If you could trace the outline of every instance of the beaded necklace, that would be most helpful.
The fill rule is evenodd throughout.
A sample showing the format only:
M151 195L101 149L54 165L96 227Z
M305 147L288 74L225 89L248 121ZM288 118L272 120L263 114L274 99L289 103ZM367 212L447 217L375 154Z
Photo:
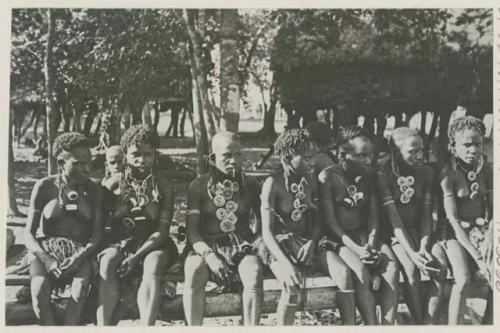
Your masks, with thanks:
M457 163L458 167L463 171L466 176L466 181L469 185L470 193L469 197L472 201L478 197L479 188L480 186L477 178L484 164L484 160L482 156L481 157L475 169L475 170L468 171L460 162Z
M415 183L415 178L413 175L405 176L407 177L401 175L398 167L393 156L391 156L391 163L392 173L396 176L398 186L401 193L400 198L400 202L403 204L408 204L411 200L415 193L415 191L413 187Z
M241 187L244 186L244 177L241 173L241 186L239 182L228 179L214 183L213 177L210 178L207 185L207 190L209 198L213 201L213 204L217 207L216 212L216 217L220 222L219 227L222 232L227 233L232 233L236 228L235 226L238 221L236 213L238 209L238 204L235 197L239 192Z
M56 184L58 187L58 200L60 207L67 211L78 211L78 206L77 201L79 197L78 190L70 190L68 184L66 177L60 173L59 173L56 180ZM83 195L86 197L88 194L84 186Z
M360 191L356 185L360 186L359 185L361 182L363 177L359 175L354 178L353 185L350 181L348 185L343 179L349 179L345 165L346 163L345 161L341 163L340 167L342 171L344 177L341 178L342 182L346 186L347 196L343 200L344 205L348 207L356 207L361 206L366 202L364 192Z

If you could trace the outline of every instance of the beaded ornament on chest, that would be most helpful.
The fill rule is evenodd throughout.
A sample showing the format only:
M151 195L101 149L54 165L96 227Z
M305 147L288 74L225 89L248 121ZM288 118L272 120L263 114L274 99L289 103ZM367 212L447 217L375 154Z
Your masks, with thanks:
M240 184L236 181L226 179L221 182L214 183L211 178L207 185L207 190L209 197L216 208L215 216L220 222L219 227L222 232L227 233L233 232L236 228L236 224L238 221L237 212L239 207L237 202L239 193L241 189ZM244 179L242 176L242 186L244 183Z
M392 157L391 162L392 172L396 179L396 182L399 187L400 195L400 202L403 204L408 204L411 200L415 194L415 190L414 188L415 182L415 178L413 175L403 176L401 175L398 167L396 163Z
M292 194L294 196L293 207L294 208L291 214L291 219L295 222L299 221L307 210L309 206L305 202L306 196L305 192L306 186L310 186L306 179L303 176L298 183L293 183L289 186L289 190Z
M467 170L459 163L457 163L459 169L463 172L466 182L469 187L470 192L469 197L472 201L478 197L480 185L479 186L479 181L478 176L482 169L484 164L484 160L482 156L474 170Z
M56 185L58 188L58 200L61 207L65 210L69 212L76 211L78 210L78 206L77 201L78 203L79 194L77 190L73 189L69 189L67 182L63 176L58 176L56 181ZM86 197L88 196L88 193L84 186L78 186L80 187L84 187L83 191L83 196Z

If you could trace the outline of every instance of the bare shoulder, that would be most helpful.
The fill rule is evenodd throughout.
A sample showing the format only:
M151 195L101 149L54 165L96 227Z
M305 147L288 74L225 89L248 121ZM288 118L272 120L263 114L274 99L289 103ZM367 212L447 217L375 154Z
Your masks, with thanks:
M119 187L120 186L121 178L121 174L114 174L106 180L104 181L102 185L106 188L111 191L113 191Z
M439 177L440 181L446 180L450 181L454 179L455 173L450 166L445 166L440 170L439 175Z
M339 166L336 164L327 167L321 171L318 175L318 180L320 184L329 184L334 182L335 180L339 175Z
M192 193L201 193L205 188L206 190L207 183L208 185L209 174L205 174L197 177L190 183L189 188L189 192Z

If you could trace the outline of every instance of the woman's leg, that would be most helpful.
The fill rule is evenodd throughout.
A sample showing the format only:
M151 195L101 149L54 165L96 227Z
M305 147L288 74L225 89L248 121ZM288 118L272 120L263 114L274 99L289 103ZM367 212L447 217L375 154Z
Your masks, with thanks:
M201 325L203 320L205 300L205 288L209 278L209 270L202 257L195 254L191 254L186 258L184 268L184 275L185 279L184 283L183 300L184 311L187 325Z
M448 320L450 325L459 325L463 323L465 306L465 293L471 282L471 274L468 265L468 260L466 251L455 239L446 241L446 253L451 266L454 278L454 284L453 284L450 296Z
M123 259L123 256L117 248L111 247L103 251L99 259L98 306L96 316L98 326L111 325L117 325L116 321L114 317L115 310L120 300L120 282L117 271Z
M390 248L387 244L382 244L381 249L381 258L380 267L382 278L381 295L382 299L380 305L382 317L382 325L394 325L396 320L398 303L399 272L399 270L396 257Z
M295 314L297 308L301 301L301 297L299 288L295 287L287 288L285 286L283 277L281 275L282 269L280 263L275 261L269 265L271 270L277 279L281 282L283 286L277 308L277 324L289 326L294 324Z
M51 301L51 284L47 273L43 265L39 259L35 258L31 261L30 268L30 280L33 310L36 316L39 320L39 324L51 326L55 325L55 321L53 309Z
M139 308L141 324L144 326L154 326L158 313L161 301L161 280L169 261L167 253L163 250L155 250L146 255L144 259L142 280L137 295L138 308Z
M355 306L354 287L351 274L351 271L344 261L336 254L332 251L320 251L318 255L318 264L321 271L328 275L333 279L340 291L337 295L336 299L341 316L344 325L355 325L355 313L356 311Z
M392 249L398 260L403 270L405 281L405 287L407 303L415 324L419 325L423 324L424 319L421 282L420 275L420 271L411 259L406 251L400 243L396 243L392 245Z
M247 326L252 325L259 325L263 298L263 290L262 267L257 257L252 255L248 255L243 258L238 267L239 275L243 285L242 301L243 313L243 324Z
M90 281L92 272L92 269L90 261L86 260L82 265L77 273L74 275L71 287L71 296L68 304L65 311L64 326L73 326L81 324L83 312L85 308L85 304L88 297Z
M356 302L359 311L364 321L365 325L377 325L376 310L376 305L374 296L371 290L370 281L371 283L371 276L367 267L362 263L357 255L346 247L344 246L339 249L339 255L342 259L352 271L354 274L354 278Z
M493 289L491 288L490 287L486 298L487 304L486 302L486 307L483 318L482 323L482 325L492 325L493 323L493 300L494 302L493 295Z
M436 265L440 272L434 276L430 284L430 288L428 294L428 306L425 317L424 324L431 324L435 325L439 324L441 306L442 306L444 295L444 290L446 281L447 273L447 269L448 263L444 249L436 242L431 249L431 253L435 259Z

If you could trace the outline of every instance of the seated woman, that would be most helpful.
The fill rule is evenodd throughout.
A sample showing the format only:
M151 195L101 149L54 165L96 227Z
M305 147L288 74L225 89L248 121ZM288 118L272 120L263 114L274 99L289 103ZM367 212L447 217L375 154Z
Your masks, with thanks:
M332 153L330 150L333 143L331 131L327 124L319 121L314 121L307 124L305 130L311 142L316 145L318 152L313 158L314 166L314 177L316 178L321 171L327 167L337 163L336 157Z
M102 239L102 229L101 224L103 215L101 187L89 180L91 153L86 139L82 134L70 132L62 134L55 139L53 146L53 154L57 162L57 175L44 178L36 183L32 192L25 236L25 243L31 255L30 270L33 309L41 325L56 325L51 299L52 288L64 289L68 286L71 290L71 297L65 312L64 325L81 325L83 310L88 294L92 268L92 257Z
M455 280L450 296L449 311L449 324L463 324L465 301L465 292L471 281L471 270L479 269L491 283L492 262L486 258L491 258L492 245L491 220L493 216L493 180L492 169L483 156L483 139L485 132L485 127L481 120L470 116L458 118L450 125L448 133L451 158L451 163L442 170L440 183L443 194L443 204L446 216L449 223L443 226L443 245L447 254ZM484 322L491 323L492 317L492 290L490 290Z
M219 132L212 139L212 155L210 155L209 172L195 179L189 186L186 231L188 243L185 250L186 259L184 268L185 278L183 301L185 316L188 325L202 325L205 301L205 288L209 278L224 288L233 288L241 283L243 287L242 295L243 321L244 325L258 325L262 306L262 270L258 257L254 255L254 245L256 237L251 230L251 212L258 214L260 186L257 181L244 175L240 166L240 144L236 133Z
M334 279L341 290L346 291L353 291L350 271L341 259L332 251L316 251L317 246L322 234L322 229L316 205L316 182L314 178L314 165L313 158L317 152L304 130L292 129L284 132L277 139L274 146L274 151L281 159L282 168L267 178L263 185L261 198L262 232L263 245L260 252L263 262L268 265L278 280L282 283L283 287L277 309L278 325L293 325L296 308L302 301L300 292L303 282L301 268L315 264ZM340 311L345 324L355 324L355 307L352 292L338 298Z
M162 176L155 170L156 152L153 143L153 131L146 125L136 125L129 128L122 136L120 146L125 160L121 172L105 182L107 188L118 195L112 204L111 215L111 231L107 236L107 247L99 254L100 272L97 317L98 326L116 324L115 311L120 298L120 279L134 290L139 279L140 283L137 293L137 301L142 325L153 325L158 315L162 291L162 279L168 267L178 259L177 247L169 237L170 224L173 216L174 198L172 188Z
M403 270L405 278L408 304L410 311L416 324L428 323L433 324L438 324L440 307L443 296L447 264L446 255L439 244L431 242L433 198L434 194L434 172L430 167L423 164L423 141L416 131L406 127L400 127L393 131L390 140L390 156L389 165L377 173L377 185L379 194L382 201L382 216L387 235L385 241L391 244L394 251ZM432 287L429 291L429 303L424 302L425 293L420 284L420 272L433 277ZM428 308L424 310L424 304Z
M375 295L373 291L380 290L381 295L382 324L394 324L397 311L397 297L399 274L396 258L388 245L377 242L378 225L378 212L373 167L373 143L368 133L359 126L351 126L341 129L339 140L339 164L327 168L319 174L320 207L327 226L327 233L332 240L340 243L338 254L354 272L355 290L357 301L357 305L365 324L372 325L377 323Z

